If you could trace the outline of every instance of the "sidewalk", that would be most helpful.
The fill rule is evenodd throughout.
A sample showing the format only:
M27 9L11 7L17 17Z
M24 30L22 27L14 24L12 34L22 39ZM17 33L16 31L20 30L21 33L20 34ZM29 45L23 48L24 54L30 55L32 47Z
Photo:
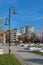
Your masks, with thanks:
M24 52L23 48L19 47L15 46L17 47L13 46L15 47L12 47L12 52L19 60L23 65L43 65L43 56L38 55L30 52L26 52L26 49Z
M39 57L39 58L37 58L36 57L34 58L34 56L33 56L33 58L23 59L24 58L19 55L17 53L14 53L15 56L16 56L16 58L18 58L20 62L22 63L22 65L43 65L43 59L40 59L40 56L36 56ZM35 53L34 55L36 55ZM33 55L33 54L32 54ZM42 57L42 56L41 57Z

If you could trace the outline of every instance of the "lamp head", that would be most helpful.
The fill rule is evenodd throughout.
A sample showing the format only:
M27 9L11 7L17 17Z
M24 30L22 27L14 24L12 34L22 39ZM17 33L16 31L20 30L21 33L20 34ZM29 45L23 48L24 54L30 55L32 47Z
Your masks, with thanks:
M9 25L8 21L7 23L6 21L4 25Z
M17 14L15 10L14 9L13 14Z

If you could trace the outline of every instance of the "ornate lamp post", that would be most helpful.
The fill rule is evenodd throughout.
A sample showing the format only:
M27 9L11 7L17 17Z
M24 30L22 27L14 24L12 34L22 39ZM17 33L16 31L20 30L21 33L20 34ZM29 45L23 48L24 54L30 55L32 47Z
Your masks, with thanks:
M9 10L9 55L11 52L10 41L10 17L12 16L10 16L12 9L13 11L14 9L13 14L16 14L15 7L10 7Z
M6 21L5 25L8 25L9 25L9 55L11 53L11 49L10 45L11 47L10 43L10 20L11 16L10 16L13 9L13 14L17 14L15 10L15 7L10 7L9 10L9 17L5 19L9 22L8 24L7 23Z

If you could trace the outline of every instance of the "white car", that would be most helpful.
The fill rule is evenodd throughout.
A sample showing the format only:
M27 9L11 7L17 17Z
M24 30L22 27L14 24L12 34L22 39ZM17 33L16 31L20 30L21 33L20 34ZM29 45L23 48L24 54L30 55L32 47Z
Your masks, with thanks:
M24 47L24 45L25 44L21 43L19 45Z

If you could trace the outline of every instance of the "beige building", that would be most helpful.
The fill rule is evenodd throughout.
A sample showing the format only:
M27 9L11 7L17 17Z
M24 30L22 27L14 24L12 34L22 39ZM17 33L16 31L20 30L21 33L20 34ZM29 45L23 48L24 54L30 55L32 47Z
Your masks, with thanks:
M11 27L10 32L10 41L11 43L15 42L16 38L17 38L16 33L17 33L17 29L12 29ZM8 43L9 35L9 30L7 30L7 41Z
M0 31L0 43L6 43L7 42L8 44L9 40L9 30L5 30L7 31ZM15 42L18 37L19 32L18 34L17 32L17 29L10 29L10 41L11 43Z
M4 31L0 31L0 43L6 43L6 32Z

